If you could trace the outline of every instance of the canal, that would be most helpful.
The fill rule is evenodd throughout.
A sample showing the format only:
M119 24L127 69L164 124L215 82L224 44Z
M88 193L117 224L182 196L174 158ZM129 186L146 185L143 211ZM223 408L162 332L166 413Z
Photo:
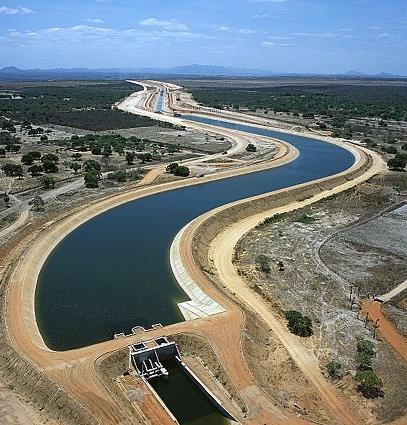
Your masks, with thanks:
M45 343L53 350L68 350L111 339L116 332L129 332L134 325L149 326L154 323L168 324L184 320L176 304L188 298L174 279L169 263L169 247L176 233L187 223L196 217L216 207L233 201L325 177L345 170L353 164L354 158L350 152L338 146L311 138L216 120L187 116L192 120L278 138L294 145L301 152L297 159L286 165L268 170L173 190L140 199L112 209L88 221L72 232L56 247L46 261L38 279L35 301L36 318Z

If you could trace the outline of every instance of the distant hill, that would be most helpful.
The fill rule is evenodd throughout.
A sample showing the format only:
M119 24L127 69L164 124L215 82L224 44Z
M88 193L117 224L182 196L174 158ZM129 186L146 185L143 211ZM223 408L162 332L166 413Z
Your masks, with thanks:
M405 78L403 77L383 72L378 74L372 75L367 74L357 71L349 71L343 74L333 74L329 75L325 74L275 73L269 71L220 66L214 65L206 65L192 64L192 65L169 67L171 68L156 68L152 67L138 68L119 68L99 69L77 68L41 69L19 69L13 66L10 66L0 69L0 81L43 80L58 80L79 79L90 80L94 79L105 80L119 79L142 78L150 78L153 76L164 76L168 77L173 76L206 77L280 77L310 77L314 76L319 77L360 78L381 78L386 79Z
M261 76L274 75L273 72L255 69L246 69L231 67L227 67L212 65L204 65L194 64L192 65L182 66L178 66L166 69L165 71L171 74L196 75L219 76Z

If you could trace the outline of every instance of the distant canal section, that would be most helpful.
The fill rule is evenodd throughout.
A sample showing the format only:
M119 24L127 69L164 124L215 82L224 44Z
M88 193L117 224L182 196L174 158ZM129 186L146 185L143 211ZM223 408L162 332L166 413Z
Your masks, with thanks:
M47 259L39 275L36 293L35 306L37 322L45 343L53 350L67 350L111 339L115 333L122 332L129 333L130 329L138 324L147 327L154 323L169 324L184 320L177 305L188 298L174 279L169 262L169 247L178 230L200 215L214 208L234 201L336 174L350 168L355 160L353 155L344 148L315 139L250 126L194 116L185 116L184 119L276 138L290 143L300 151L299 157L291 163L272 169L177 189L136 200L108 211L83 224L64 238Z

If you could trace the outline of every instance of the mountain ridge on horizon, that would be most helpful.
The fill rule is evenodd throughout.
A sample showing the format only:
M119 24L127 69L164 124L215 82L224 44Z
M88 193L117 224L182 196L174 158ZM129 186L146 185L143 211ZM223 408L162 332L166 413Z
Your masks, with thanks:
M83 67L43 69L39 68L29 69L23 69L13 66L7 66L0 69L0 79L7 77L11 79L24 76L28 78L36 79L40 78L56 78L64 76L74 77L77 73L78 76L92 75L96 76L106 74L112 75L133 73L142 74L199 76L224 77L248 77L307 76L328 76L365 78L406 78L406 76L383 72L372 74L351 70L344 73L295 73L297 72L278 73L264 70L214 65L190 64L192 65L182 65L165 68L155 67L149 67L133 68L129 67L117 68L95 68L95 69Z

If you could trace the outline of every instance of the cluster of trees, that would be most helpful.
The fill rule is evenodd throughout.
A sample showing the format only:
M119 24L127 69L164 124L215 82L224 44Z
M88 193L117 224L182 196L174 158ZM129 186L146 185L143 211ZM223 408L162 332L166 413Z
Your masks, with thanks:
M289 310L285 312L285 316L288 322L288 327L290 331L296 335L303 337L307 337L312 335L313 333L312 321L309 317L304 315L298 311L294 310Z
M15 153L20 151L21 147L21 143L19 138L12 134L7 131L1 131L0 133L0 156L5 156L6 152L11 152Z
M85 186L88 188L95 188L99 187L99 182L101 178L101 165L98 161L94 160L87 160L86 162L85 160L83 167L85 172L84 176Z
M195 88L191 91L197 101L208 106L220 108L224 106L233 107L237 109L241 107L249 108L250 110L265 109L275 112L289 112L297 115L302 114L304 118L311 118L317 115L330 116L334 119L344 119L354 117L378 117L384 119L407 120L407 87L385 86L339 85L327 85L264 87L250 87L250 89L239 87L216 88L210 87Z
M188 167L180 165L176 163L170 163L166 168L167 173L173 174L173 175L182 177L186 177L190 175L190 171Z
M388 167L392 170L398 171L402 171L406 168L407 164L407 154L405 154L397 153L393 158L389 159L387 163Z
M375 354L374 343L364 338L357 338L357 352L355 360L357 372L355 378L357 382L357 390L363 394L367 398L376 398L383 395L383 389L382 391L383 384L379 377L374 372L372 369L372 361Z
M16 90L21 99L3 99L0 106L0 114L19 121L28 120L35 124L43 124L50 123L97 131L102 130L159 125L173 128L172 124L156 121L147 117L143 117L110 108L113 104L126 97L141 87L125 82L108 82L103 84L88 84L81 83L66 87L51 86L21 87ZM37 132L37 129L31 129L30 132Z

